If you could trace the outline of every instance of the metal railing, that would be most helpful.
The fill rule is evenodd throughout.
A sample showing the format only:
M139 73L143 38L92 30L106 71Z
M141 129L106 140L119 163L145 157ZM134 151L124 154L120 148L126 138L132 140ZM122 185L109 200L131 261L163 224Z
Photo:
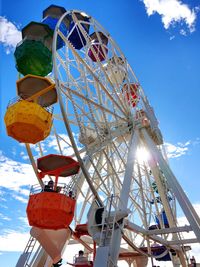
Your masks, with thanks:
M18 102L23 101L27 101L25 100L27 99L24 99L19 96L16 97L12 99L8 102L7 109L12 106ZM52 105L47 107L45 107L41 106L38 102L37 104L39 105L45 110L49 113L52 114L53 114L54 107ZM28 101L28 99L27 102L31 102L32 101Z
M71 195L69 196L73 198L77 197L76 196L76 192L72 189L70 182L69 184L62 183L58 183L56 187L56 188L55 192L66 195L67 196ZM32 185L30 191L30 195L32 195L37 194L41 192L45 192L45 186L47 186L49 181L45 181L42 189L41 190L41 185L39 184Z

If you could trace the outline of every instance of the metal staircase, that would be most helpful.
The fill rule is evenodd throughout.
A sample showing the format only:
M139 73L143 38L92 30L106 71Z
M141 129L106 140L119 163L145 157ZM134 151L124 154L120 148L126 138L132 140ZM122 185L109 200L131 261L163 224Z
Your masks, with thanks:
M28 263L30 259L31 255L36 244L36 242L37 240L33 237L31 235L27 243L23 253L21 255L16 265L16 267L29 267L30 265Z

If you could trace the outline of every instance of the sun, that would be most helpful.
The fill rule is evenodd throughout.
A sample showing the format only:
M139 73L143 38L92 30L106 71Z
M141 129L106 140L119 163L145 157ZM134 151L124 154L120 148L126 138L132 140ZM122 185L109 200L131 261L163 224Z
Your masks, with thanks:
M138 147L136 153L136 158L139 163L147 162L150 158L150 154L148 150L144 147L142 146L143 147Z

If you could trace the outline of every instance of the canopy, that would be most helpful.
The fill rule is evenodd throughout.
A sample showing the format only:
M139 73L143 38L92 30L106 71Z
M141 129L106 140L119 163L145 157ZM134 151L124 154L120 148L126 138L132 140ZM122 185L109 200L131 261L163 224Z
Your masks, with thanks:
M24 100L33 96L38 93L42 93L43 94L38 97L37 103L44 107L47 107L57 102L57 94L56 90L55 85L49 78L37 76L29 74L24 77L18 80L17 80L16 84L17 88L17 94ZM51 88L49 91L45 91L45 89L49 89L47 88Z
M40 41L50 50L52 49L53 32L51 28L47 25L45 24L32 21L22 29L22 38L24 39Z
M72 158L72 157L60 155L52 154L50 154L48 155L37 159L37 166L40 171L45 175L47 174L57 176L65 177L73 175L78 173L80 167L79 163Z

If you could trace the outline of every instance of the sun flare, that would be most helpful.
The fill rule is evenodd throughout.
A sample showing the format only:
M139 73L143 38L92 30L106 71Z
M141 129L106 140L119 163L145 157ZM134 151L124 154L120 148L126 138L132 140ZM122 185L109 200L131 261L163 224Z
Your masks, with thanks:
M146 162L149 160L150 156L149 151L144 147L139 147L136 152L136 159L137 159L139 163Z

